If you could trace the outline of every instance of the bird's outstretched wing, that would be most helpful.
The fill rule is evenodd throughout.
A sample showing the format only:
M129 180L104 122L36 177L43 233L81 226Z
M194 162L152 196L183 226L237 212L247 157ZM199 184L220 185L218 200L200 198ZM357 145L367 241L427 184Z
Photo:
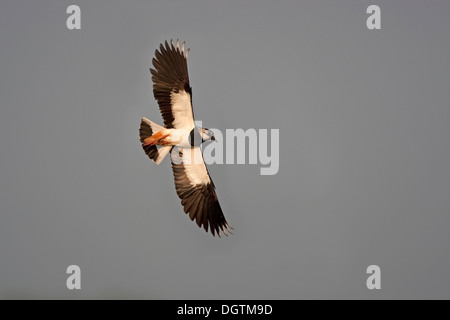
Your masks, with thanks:
M172 167L174 176L176 191L181 200L185 213L189 214L191 220L195 219L198 226L203 227L206 231L210 230L213 235L217 234L220 238L221 233L227 235L232 232L229 230L232 229L228 224L225 218L218 200L213 181L211 179L203 159L202 153L200 147L186 148L175 147L177 152L171 152Z
M161 44L160 49L155 51L155 57L152 61L154 69L150 69L152 76L154 96L158 103L164 122L165 128L173 128L177 129L182 128L190 130L194 127L194 121L191 96L192 92L189 82L187 63L187 58L189 51L184 49L184 42L181 47L177 39L176 45L172 40L170 46L166 40L165 45Z

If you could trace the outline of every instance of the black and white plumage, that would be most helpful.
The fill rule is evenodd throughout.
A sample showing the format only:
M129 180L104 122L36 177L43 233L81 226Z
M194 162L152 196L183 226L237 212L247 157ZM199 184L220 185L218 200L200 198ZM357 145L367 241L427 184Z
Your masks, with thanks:
M140 139L145 153L158 165L171 150L171 159L176 191L184 208L184 212L201 227L215 235L228 234L231 228L226 221L217 197L214 184L210 176L203 158L200 147L201 143L207 140L215 140L211 130L195 127L192 105L192 88L190 87L187 64L189 49L185 50L183 42L181 49L178 39L176 45L172 40L170 44L166 41L165 45L161 44L159 50L155 50L155 57L152 61L154 69L150 69L152 76L154 96L158 103L164 122L164 128L145 118L142 119L140 129Z

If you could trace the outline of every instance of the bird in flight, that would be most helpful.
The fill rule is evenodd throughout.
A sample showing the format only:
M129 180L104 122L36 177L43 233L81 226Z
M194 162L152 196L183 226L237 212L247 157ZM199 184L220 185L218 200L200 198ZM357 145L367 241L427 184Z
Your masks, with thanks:
M159 50L155 50L155 57L152 61L154 69L150 68L153 84L153 92L164 121L164 126L160 126L146 118L142 118L139 131L141 144L145 152L156 164L160 164L166 155L170 153L176 191L184 208L184 212L201 227L215 235L228 234L231 228L225 218L218 200L214 184L206 167L200 147L204 141L215 140L212 130L195 126L192 105L192 88L190 87L187 64L189 49L185 50L185 42L180 46L178 39L175 45L173 41L169 44L166 40L165 45L161 44Z

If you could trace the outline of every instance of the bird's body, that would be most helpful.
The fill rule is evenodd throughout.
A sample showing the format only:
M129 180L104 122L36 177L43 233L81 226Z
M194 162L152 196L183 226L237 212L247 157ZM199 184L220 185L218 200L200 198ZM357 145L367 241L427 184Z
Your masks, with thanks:
M157 101L164 120L164 126L159 125L145 118L142 119L139 132L142 146L146 154L158 165L171 150L171 159L177 193L181 200L185 213L189 214L191 221L195 219L199 227L203 226L206 231L210 230L213 235L228 234L230 228L224 216L215 191L215 187L210 177L202 156L200 145L207 140L215 140L212 132L205 128L195 127L192 106L192 90L189 84L189 79L187 67L187 57L190 49L184 51L184 42L181 48L177 39L176 46L172 40L170 45L166 42L160 45L160 50L155 50L155 57L152 62L155 69L150 69L152 75L154 96Z
M176 145L184 147L189 147L189 143L187 140L188 135L186 130L180 129L165 129L159 131L153 135L144 139L144 146L150 145L150 146L154 145L167 146L174 146Z

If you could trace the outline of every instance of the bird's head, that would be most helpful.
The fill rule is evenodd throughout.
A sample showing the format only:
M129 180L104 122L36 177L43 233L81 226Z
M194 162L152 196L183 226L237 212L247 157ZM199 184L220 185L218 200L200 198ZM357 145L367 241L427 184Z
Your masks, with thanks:
M205 141L210 140L215 141L214 133L210 130L206 128L201 128L201 130L200 134L202 138L202 141Z

